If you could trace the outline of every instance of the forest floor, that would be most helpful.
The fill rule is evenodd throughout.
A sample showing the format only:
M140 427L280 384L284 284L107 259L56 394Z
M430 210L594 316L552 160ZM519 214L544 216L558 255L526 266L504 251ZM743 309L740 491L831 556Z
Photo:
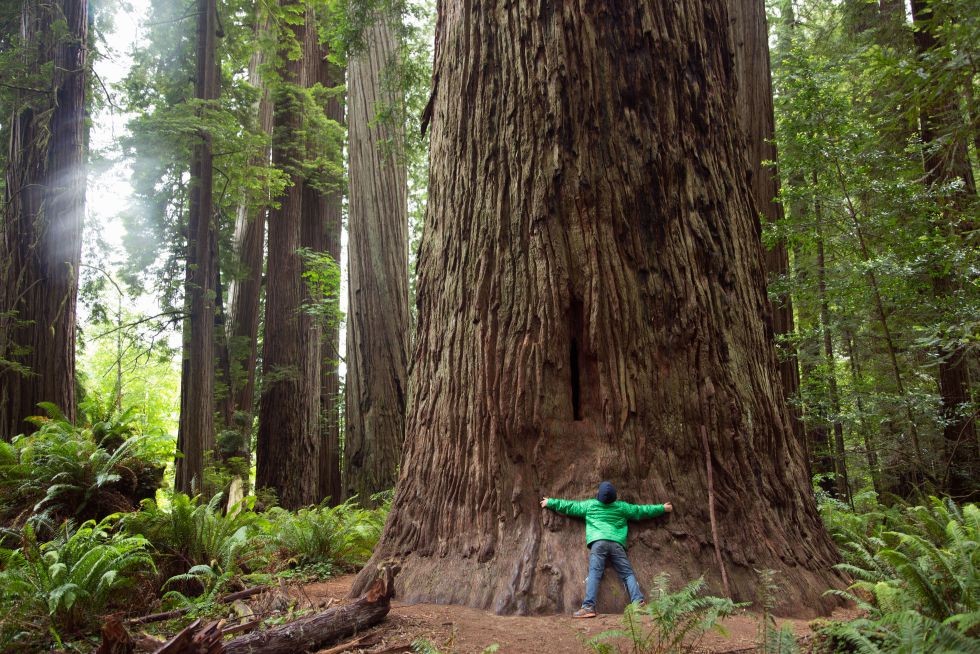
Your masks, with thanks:
M528 617L500 616L490 612L466 607L423 604L404 605L395 599L385 622L371 631L363 649L348 650L368 654L396 654L412 652L411 643L419 639L426 639L442 653L478 654L490 645L497 644L500 654L546 654L583 653L591 651L584 641L600 632L620 627L620 614L599 615L596 619L575 619L568 615L534 616ZM760 620L757 614L747 612L724 621L727 637L711 632L698 644L697 651L712 654L754 652L757 644ZM333 605L343 602L351 587L354 575L350 575L292 588L291 593L301 606L304 602L317 606ZM789 624L800 642L806 642L813 636L808 620L778 620L779 625ZM848 619L855 617L853 609L836 612L833 618Z

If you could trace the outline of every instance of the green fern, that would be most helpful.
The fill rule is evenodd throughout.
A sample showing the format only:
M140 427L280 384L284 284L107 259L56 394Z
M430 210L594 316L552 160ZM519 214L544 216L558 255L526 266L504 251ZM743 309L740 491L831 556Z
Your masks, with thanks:
M20 533L21 545L17 550L8 550L3 557L3 570L0 574L1 605L4 613L0 635L1 648L14 647L28 637L36 639L39 624L57 640L63 634L70 635L93 626L109 606L122 606L130 597L136 582L141 576L154 572L153 561L147 549L148 542L141 537L111 534L112 520L108 519L98 523L89 520L74 531L68 523L62 527L53 541L40 544L32 525L26 525Z
M821 637L831 645L824 651L834 651L841 647L860 652L977 652L977 637L980 633L980 579L977 572L980 555L980 512L973 503L960 507L948 499L930 498L924 505L909 507L898 506L848 518L836 514L832 521L838 528L831 531L842 547L845 563L836 566L855 580L847 591L830 591L857 603L868 614L865 619L823 627Z
M587 642L593 651L602 654L615 652L608 640L625 639L629 644L629 651L638 654L662 654L694 651L701 637L709 631L714 630L724 634L721 620L734 614L737 609L747 605L733 603L730 599L701 595L705 585L703 578L695 579L678 591L670 592L668 574L660 574L655 579L648 603L644 606L633 604L628 605L622 617L623 628L600 633Z

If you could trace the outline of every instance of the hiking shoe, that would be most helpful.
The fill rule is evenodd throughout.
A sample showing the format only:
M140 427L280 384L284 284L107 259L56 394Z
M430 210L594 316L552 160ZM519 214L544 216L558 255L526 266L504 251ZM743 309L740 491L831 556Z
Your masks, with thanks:
M592 618L596 617L596 613L593 607L582 607L573 613L573 618Z

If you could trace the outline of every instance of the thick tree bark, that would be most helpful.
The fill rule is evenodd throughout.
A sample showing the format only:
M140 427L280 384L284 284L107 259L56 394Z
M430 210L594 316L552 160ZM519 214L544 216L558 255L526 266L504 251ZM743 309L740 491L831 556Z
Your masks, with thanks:
M339 504L344 497L341 478L340 417L342 401L339 374L340 352L340 320L323 325L321 363L321 393L320 397L321 413L320 421L321 447L319 471L319 498L329 498L331 506ZM322 243L317 248L327 253L339 264L341 256L341 240L343 216L343 186L339 184L336 189L320 194L317 201L322 222ZM316 80L330 89L344 84L344 70L327 60L328 52L324 47L319 56L316 71ZM343 125L345 118L345 107L343 97L334 97L327 102L324 110L327 118Z
M746 150L752 183L752 193L763 220L773 223L783 220L783 206L775 200L779 193L779 180L773 167L763 162L776 162L777 156L774 142L775 126L767 21L764 0L728 0L736 67L738 120L746 140ZM796 352L789 346L780 358L780 375L784 396L789 400L797 397L800 385L799 370ZM794 329L792 298L783 292L772 303L772 329L776 337L793 334ZM787 275L789 271L789 260L785 242L779 241L766 251L766 269L771 279ZM801 439L804 435L804 430L798 411L791 406L790 411L794 431Z
M26 89L19 92L9 126L10 138L0 239L0 438L5 440L30 429L24 418L41 413L36 404L45 401L58 405L69 420L75 420L75 344L76 304L85 198L86 104L88 3L84 0L24 1L21 12L21 34L27 68L38 75L39 92ZM64 20L64 29L54 29L53 24Z
M268 263L263 350L263 391L261 396L257 450L257 487L275 489L281 505L286 508L298 508L318 501L318 474L320 443L318 426L320 387L319 372L319 334L310 315L300 307L307 296L302 278L302 263L297 250L303 243L303 202L305 182L300 165L305 156L305 144L302 92L309 84L309 71L302 58L289 59L289 45L284 43L280 51L283 66L281 83L275 94L273 165L291 172L291 183L279 200L281 205L270 213L268 236ZM315 38L315 29L305 23L289 27L293 36L305 52L308 48L307 38Z
M229 282L229 304L225 335L231 360L231 370L228 393L224 401L225 428L238 432L240 457L250 458L250 444L253 427L260 314L267 206L252 206L246 197L237 210L235 227L234 248L239 274ZM260 96L255 108L258 128L265 134L272 134L273 108L269 90L263 82L260 70L266 58L261 48L253 53L249 63L249 82L259 90ZM268 165L269 149L262 149L250 163L255 166ZM268 17L255 27L259 36L268 30Z
M215 315L216 271L216 237L214 231L212 146L210 133L202 127L192 160L187 239L185 283L185 303L188 313L184 327L180 417L178 431L177 449L182 454L175 460L175 490L191 494L203 491L205 462L214 449ZM218 81L216 57L217 21L215 0L198 0L197 59L195 97L205 102L218 98Z
M407 173L398 151L401 140L400 127L375 118L383 106L397 106L397 90L383 87L384 70L397 60L397 39L385 16L366 30L364 51L353 56L349 64L349 146L350 168L349 263L349 298L347 332L346 387L345 489L347 497L358 495L363 503L373 494L394 487L404 439L407 386L408 307Z
M969 208L976 207L977 191L964 134L966 130L958 129L963 121L955 88L941 88L937 91L927 90L924 94L926 99L919 108L919 120L926 180L934 192L942 196L937 230L947 235L967 235L977 228ZM964 500L980 495L980 456L974 415L964 409L971 401L970 359L967 346L940 347L938 382L945 425L944 432L947 466L942 481L945 491ZM925 0L912 0L911 7L915 26L914 41L919 56L925 59L938 56L937 50L940 45L935 34L934 15L930 3ZM947 262L941 261L933 275L933 291L940 301L947 301L955 296L959 283L945 267ZM942 188L958 181L962 185L947 192ZM938 63L933 61L924 66L926 70L937 67Z
M671 3L439 3L432 121L429 209L420 257L419 314L405 454L393 507L376 553L359 584L377 563L394 555L404 563L398 590L403 599L469 604L509 614L567 610L581 602L587 563L582 524L539 509L540 496L592 497L597 481L610 478L632 502L674 501L675 513L660 522L632 526L630 556L643 582L663 570L684 579L704 573L716 593L720 578L711 532L701 427L708 433L719 544L734 597L752 599L759 567L778 569L784 584L781 609L786 613L811 614L834 604L822 591L840 581L830 568L838 556L816 513L805 465L780 389L775 352L763 320L767 307L763 253L743 155L739 152L727 14L723 0L681 0ZM610 574L600 599L600 610L621 609L626 599Z

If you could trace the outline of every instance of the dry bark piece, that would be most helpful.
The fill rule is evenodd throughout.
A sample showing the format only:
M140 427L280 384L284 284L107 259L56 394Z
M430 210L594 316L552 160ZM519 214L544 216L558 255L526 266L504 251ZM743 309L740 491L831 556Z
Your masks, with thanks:
M95 654L132 654L135 648L135 642L125 628L120 618L115 615L111 615L107 619L101 630L102 639L98 648L96 649Z
M323 645L332 643L381 622L390 611L390 601L394 594L394 578L399 570L398 566L389 564L379 568L377 577L364 596L352 603L308 616L295 621L260 632L254 632L225 643L225 654L292 654L296 652L312 651Z
M203 620L197 619L155 651L155 654L223 654L225 650L222 641L222 631L223 621L212 622L202 627Z

